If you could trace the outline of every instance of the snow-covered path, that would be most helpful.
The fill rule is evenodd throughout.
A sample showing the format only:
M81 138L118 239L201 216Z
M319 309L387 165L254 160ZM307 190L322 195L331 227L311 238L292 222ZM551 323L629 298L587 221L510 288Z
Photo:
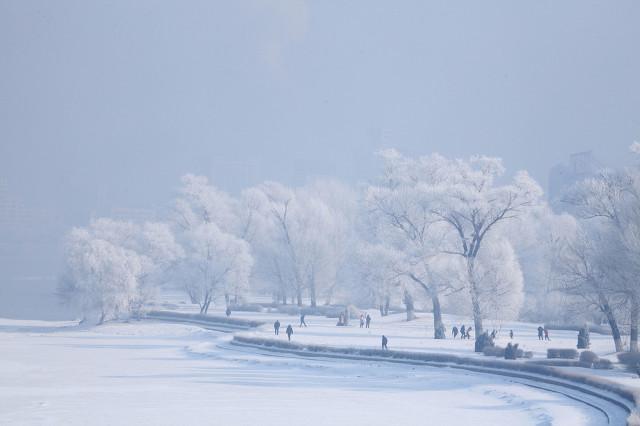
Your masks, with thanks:
M151 322L108 325L87 330L59 327L66 324L34 323L0 320L0 424L146 424L161 425L194 424L233 425L280 424L293 421L307 425L358 425L399 424L496 425L508 420L511 425L548 424L599 425L606 421L599 411L564 396L528 387L503 378L446 369L393 365L384 363L295 358L229 348L226 342L230 337L194 326Z

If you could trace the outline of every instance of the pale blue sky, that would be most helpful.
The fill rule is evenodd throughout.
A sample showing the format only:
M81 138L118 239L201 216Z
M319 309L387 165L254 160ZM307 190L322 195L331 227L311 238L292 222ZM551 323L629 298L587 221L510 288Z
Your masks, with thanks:
M627 145L640 137L640 1L348 1L174 1L0 0L0 179L6 182L13 198L52 217L54 240L70 225L86 223L91 213L108 214L115 207L165 206L184 172L206 173L219 185L231 191L269 178L296 185L316 175L331 175L352 182L370 179L376 174L375 150L392 146L412 155L437 152L454 157L481 153L503 157L509 172L527 168L544 186L549 168L576 151L593 150L604 164L623 164L628 156Z

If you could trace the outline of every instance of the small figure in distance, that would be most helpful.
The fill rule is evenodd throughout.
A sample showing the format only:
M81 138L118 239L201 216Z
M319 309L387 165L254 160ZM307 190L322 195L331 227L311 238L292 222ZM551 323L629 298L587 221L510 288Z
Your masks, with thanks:
M546 341L550 341L548 330L545 325L544 331L543 329L544 333L544 340Z
M276 320L274 323L274 329L275 335L279 335L279 332L280 324L279 320Z
M231 314L231 310L229 306L228 305L225 312L227 317L229 317Z
M539 340L543 340L543 332L544 330L542 326L539 326L537 330L538 332L538 338Z
M471 338L471 332L473 328L471 327L473 326L469 326L467 329L466 334L466 338L469 339Z
M382 335L382 350L388 350L387 343L388 345L388 340L386 336Z
M510 339L513 339L514 334L512 329L511 331L510 329L509 337L510 335Z
M307 327L307 325L305 321L305 314L303 313L301 313L300 318L300 322L299 327L302 327L304 324L304 327Z
M364 326L365 321L364 316L365 315L361 313L359 320L360 319L359 325L360 323L360 328L363 328Z
M457 337L458 331L458 329L455 325L452 329L453 338L455 339Z
M291 340L291 336L293 333L293 329L290 323L287 327L286 332L288 339L289 342Z
M365 321L366 319L366 328L370 328L371 318L369 314L367 313L366 317Z
M466 330L465 325L462 325L460 329L461 337L461 339L465 339L466 337Z

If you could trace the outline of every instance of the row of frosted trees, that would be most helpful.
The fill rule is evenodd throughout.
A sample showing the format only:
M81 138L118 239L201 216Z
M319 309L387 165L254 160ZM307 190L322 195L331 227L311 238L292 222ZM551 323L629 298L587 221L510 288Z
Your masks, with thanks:
M480 156L464 160L446 158L436 154L412 159L392 150L381 152L382 168L376 180L353 188L334 180L318 180L296 189L268 181L232 196L218 189L201 176L185 175L169 215L163 222L139 224L100 219L83 228L73 229L68 236L65 268L60 283L60 294L87 315L96 315L99 321L138 313L160 286L180 286L205 314L213 303L237 304L250 291L271 294L275 303L309 304L350 303L379 309L384 316L392 305L403 304L410 321L416 302L433 312L434 338L445 338L442 311L472 315L476 335L483 333L485 322L519 318L563 320L562 313L580 311L581 320L605 321L610 325L617 351L623 349L622 334L629 328L631 350L637 350L640 289L634 282L640 266L640 175L637 169L605 171L572 187L564 198L571 214L555 214L549 208L537 183L525 171L507 179L500 159Z

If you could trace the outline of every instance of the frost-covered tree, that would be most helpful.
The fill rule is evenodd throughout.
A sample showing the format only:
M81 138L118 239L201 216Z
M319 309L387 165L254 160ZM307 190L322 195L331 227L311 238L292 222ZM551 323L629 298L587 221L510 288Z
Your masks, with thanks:
M345 250L344 234L348 231L347 222L344 213L321 197L318 193L317 187L311 186L293 189L270 181L251 189L254 200L260 200L256 213L261 216L254 246L260 258L261 270L269 273L268 281L274 282L274 290L279 294L278 298L286 298L287 293L293 295L301 307L303 295L308 294L312 306L316 306L319 297L333 292L344 256Z
M441 292L449 290L449 281L435 279L432 263L439 253L442 240L445 236L445 230L437 221L433 213L428 182L431 177L428 171L415 166L415 162L401 156L394 151L383 152L385 167L382 175L375 184L367 187L365 198L366 207L372 218L376 234L381 242L402 255L402 261L396 263L397 272L413 282L431 299L434 319L434 338L445 339L445 329L442 321L441 300Z
M483 315L481 297L483 290L477 279L476 267L486 239L498 232L503 222L519 217L530 207L540 203L542 194L540 187L524 172L519 172L510 183L499 185L495 182L505 171L499 159L486 157L473 157L468 160L450 160L436 154L418 158L406 158L392 149L382 153L385 169L382 179L384 183L368 196L376 205L376 209L388 218L388 223L406 235L408 241L417 242L423 247L423 266L428 270L428 264L424 262L437 246L438 251L457 256L464 260L466 271L466 287L470 295L476 335L483 333ZM436 289L431 285L429 292L436 295ZM447 230L443 235L442 226Z
M180 256L180 251L166 225L157 223L148 223L142 226L127 222L116 221L104 218L93 221L87 228L74 228L68 235L65 246L65 267L58 291L65 301L77 307L85 317L97 314L100 322L123 315L137 314L152 296L156 285L166 267Z
M478 299L483 315L495 321L512 320L517 318L524 299L523 284L523 276L518 259L509 241L503 238L496 239L488 239L483 250L479 253L474 270L474 279L477 284L478 294Z
M237 296L245 293L248 289L250 275L253 262L248 242L223 231L214 223L203 223L184 233L181 239L184 251L184 255L180 267L186 290L193 301L199 305L201 313L206 314L215 296L223 294L228 303L231 296Z
M237 302L239 296L244 295L248 290L253 261L249 244L243 238L252 232L252 218L244 204L210 184L206 177L187 174L182 179L182 187L175 204L173 219L183 255L176 269L177 274L193 303L198 303L201 312L206 314L213 300L218 296L223 296L228 305L232 298Z
M402 268L400 267L401 257L399 253L393 250L389 246L379 243L371 243L363 241L358 244L353 257L357 286L354 290L366 299L370 305L377 306L382 317L388 315L392 294L398 290L401 285L402 277L399 272Z
M611 329L614 345L617 352L624 350L616 312L617 313L623 300L620 297L620 293L617 289L617 283L612 278L612 265L608 263L602 255L603 250L607 250L610 235L605 228L595 227L591 224L584 224L575 234L559 242L559 249L554 260L555 269L559 277L559 282L564 292L585 301L589 307L596 307L605 317Z
M637 277L640 273L640 198L640 170L637 166L621 170L603 170L597 175L580 182L572 188L565 197L565 201L572 205L576 215L586 223L584 229L596 234L587 236L592 246L596 241L599 245L587 252L596 258L590 259L593 263L608 271L602 274L602 283L597 287L596 296L611 299L621 298L625 301L630 333L630 351L638 352L638 334L640 318L640 289L637 283ZM630 147L633 152L637 152L637 144ZM610 317L615 315L605 313L611 326ZM613 309L610 304L605 306L609 309Z

